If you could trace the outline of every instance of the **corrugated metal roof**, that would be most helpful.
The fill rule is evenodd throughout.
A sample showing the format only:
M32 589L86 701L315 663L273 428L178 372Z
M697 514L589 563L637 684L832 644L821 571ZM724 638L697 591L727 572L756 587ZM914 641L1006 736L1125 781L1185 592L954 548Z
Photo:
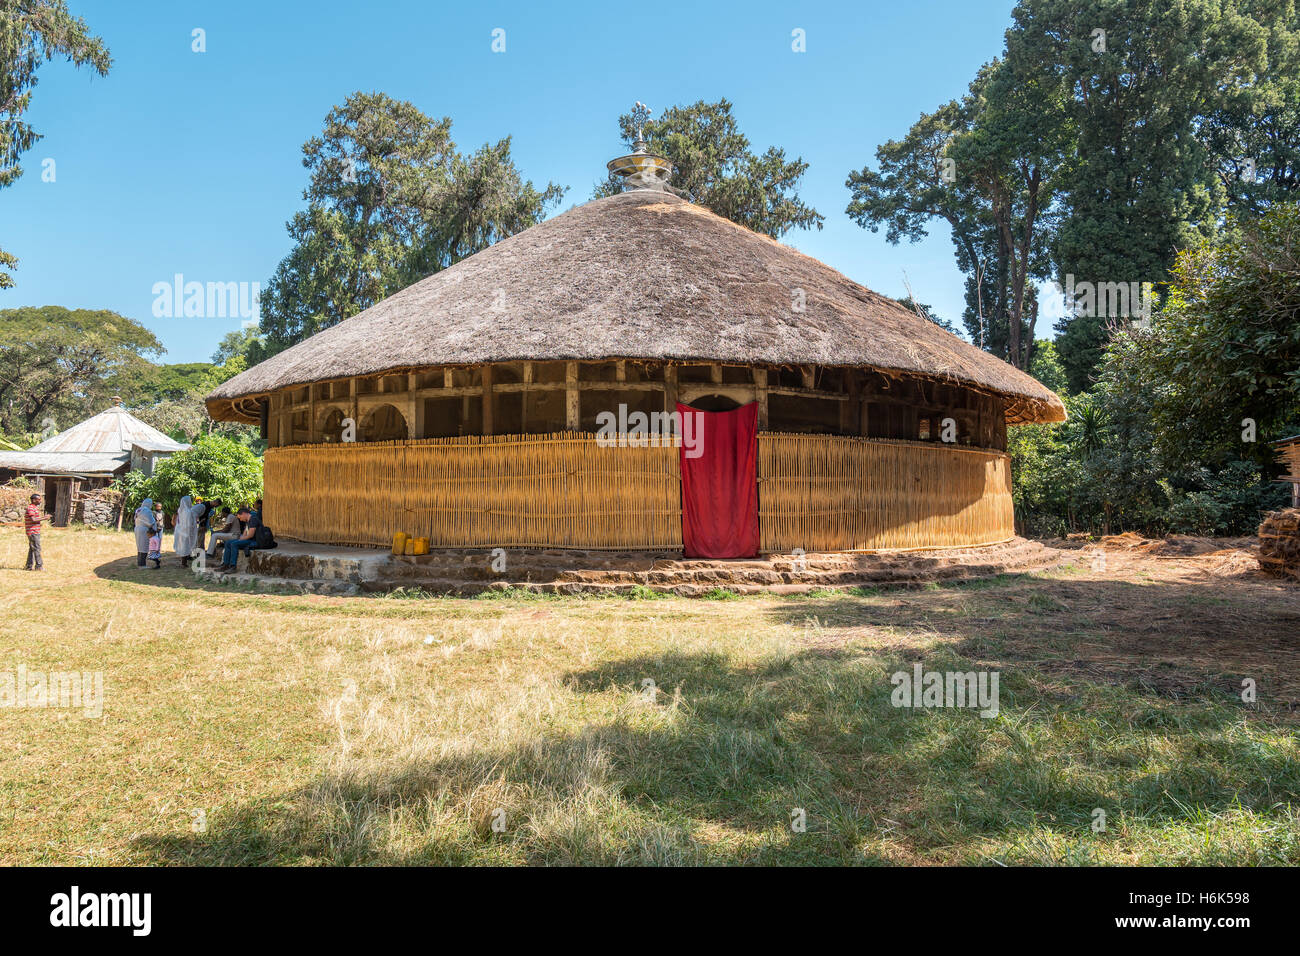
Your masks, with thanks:
M111 453L39 452L29 450L20 452L0 451L0 468L13 469L27 473L54 474L107 475L129 465L129 453Z
M124 407L116 405L32 447L28 452L42 452L96 454L129 452L132 443L144 445L153 450L180 451L190 447L177 442L128 413Z

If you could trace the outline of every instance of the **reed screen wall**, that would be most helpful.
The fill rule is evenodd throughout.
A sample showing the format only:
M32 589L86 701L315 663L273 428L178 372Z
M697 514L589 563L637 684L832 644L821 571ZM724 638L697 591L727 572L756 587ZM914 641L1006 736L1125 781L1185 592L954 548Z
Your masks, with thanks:
M319 543L390 546L394 532L429 537L431 547L546 547L608 549L681 549L679 452L675 446L600 448L592 434L574 432L542 436L501 436L293 446L267 449L264 468L264 495L268 523L278 535Z
M873 550L976 546L1008 540L1014 536L1009 457L1004 454L940 444L912 443L817 435L760 434L758 448L760 544L764 550L783 551L799 548L809 551Z
M548 547L590 549L681 550L679 450L670 446L601 448L592 434L567 432L552 435L477 437L366 443L332 443L267 449L265 460L264 493L267 521L279 536L317 543L388 546L395 531L429 537L431 547ZM941 445L819 435L760 433L758 453L760 532L764 551L874 550L974 546L1007 540L1014 535L1009 459L1001 453Z

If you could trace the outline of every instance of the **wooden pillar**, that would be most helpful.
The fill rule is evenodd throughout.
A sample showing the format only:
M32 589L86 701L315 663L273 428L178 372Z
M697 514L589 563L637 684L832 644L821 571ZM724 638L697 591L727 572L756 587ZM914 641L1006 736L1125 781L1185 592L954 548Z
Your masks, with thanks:
M802 387L810 389L815 388L815 370L814 366L801 366L800 368Z
M424 417L423 413L424 403L417 396L417 374L412 372L407 375L406 421L408 439L422 438L425 434Z
M616 381L621 383L626 381L626 360L616 360L615 366L616 374Z
M358 392L358 380L354 377L349 379L349 402L350 414L353 424L354 437L360 441L359 403Z
M723 378L723 370L720 363L713 363L710 368L710 372L711 382L715 384L722 384Z
M493 382L493 366L485 365L482 371L482 415L483 424L482 435L493 435L493 415L494 405Z
M664 393L665 411L669 413L675 413L678 399L677 367L667 363L664 368L664 376L665 388Z
M531 386L534 378L533 363L525 361L522 367L522 380L524 387L521 393L521 408L520 433L527 434L528 430L527 426L530 409Z
M768 376L767 370L763 368L756 368L751 371L755 387L755 400L757 404L757 427L760 432L768 429L768 386L767 382Z
M566 430L573 431L578 431L581 423L580 414L580 393L578 385L578 363L574 361L566 362Z
M310 384L308 387L308 442L315 444L318 440L317 407L317 399L318 391L320 386L316 384Z
M857 432L859 416L859 382L856 372L851 369L845 369L844 374L847 378L847 386L848 400L840 403L840 422L839 429L842 434L851 435Z

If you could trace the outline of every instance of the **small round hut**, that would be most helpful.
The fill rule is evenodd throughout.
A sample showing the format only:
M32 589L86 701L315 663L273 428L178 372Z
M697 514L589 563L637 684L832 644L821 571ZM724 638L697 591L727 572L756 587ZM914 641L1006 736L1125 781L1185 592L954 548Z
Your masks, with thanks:
M763 552L964 548L1002 543L1014 536L1006 426L1064 419L1057 395L1020 371L796 250L737 225L676 194L668 184L671 164L640 149L609 164L625 181L624 192L578 206L439 272L225 382L206 401L213 419L262 424L266 438L264 516L278 536L326 544L388 546L395 531L428 538L431 548L528 548L684 551L687 556L738 557Z

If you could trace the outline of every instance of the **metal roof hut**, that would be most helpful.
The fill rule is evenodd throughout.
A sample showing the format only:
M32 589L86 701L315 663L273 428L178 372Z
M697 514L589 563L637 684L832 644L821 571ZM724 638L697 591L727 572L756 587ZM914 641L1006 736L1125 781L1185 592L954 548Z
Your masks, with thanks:
M262 423L270 443L265 460L265 515L278 534L320 544L386 545L397 530L429 538L432 547L540 547L594 549L682 549L683 469L691 466L674 442L629 440L610 447L593 433L619 411L618 425L685 407L712 412L752 405L757 417L756 455L748 481L757 488L757 528L763 551L971 547L1014 537L1006 425L1064 420L1061 400L1036 380L806 255L677 196L668 184L671 163L636 149L609 164L626 191L578 206L441 271L225 382L206 399L213 419ZM722 514L736 505L724 494L707 505Z
M37 487L45 497L44 508L53 515L55 525L64 526L75 516L77 499L86 492L106 486L116 477L131 469L151 471L154 460L191 447L177 442L127 412L119 400L111 407L23 451L0 451L0 480L20 474L36 479Z

